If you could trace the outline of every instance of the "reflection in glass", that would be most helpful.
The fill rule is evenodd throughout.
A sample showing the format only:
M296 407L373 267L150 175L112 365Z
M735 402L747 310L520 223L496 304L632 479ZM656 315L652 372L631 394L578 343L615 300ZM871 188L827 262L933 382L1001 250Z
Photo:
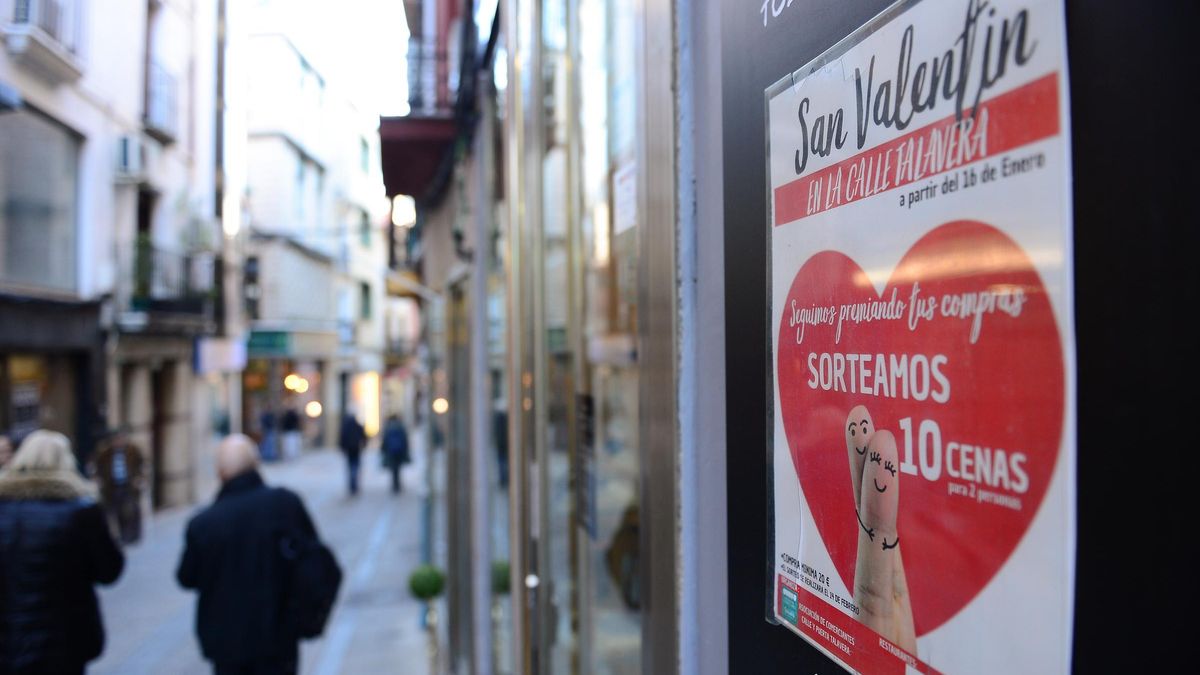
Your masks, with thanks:
M585 672L608 675L640 673L641 639L640 611L641 601L639 534L638 371L636 364L637 299L636 270L638 256L637 237L635 114L636 72L634 58L635 6L628 0L581 0L579 7L579 92L582 198L580 212L583 286L584 358L579 385L593 419L581 423L592 431L581 453L579 481L585 513L579 535L585 552L581 567L581 626Z

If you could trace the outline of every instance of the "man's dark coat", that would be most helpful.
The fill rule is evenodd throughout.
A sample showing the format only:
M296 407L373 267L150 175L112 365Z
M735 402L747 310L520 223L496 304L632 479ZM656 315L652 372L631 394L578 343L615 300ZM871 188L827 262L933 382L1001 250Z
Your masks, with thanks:
M257 471L249 471L226 482L213 504L191 519L187 527L184 553L176 575L181 586L199 591L196 628L204 656L217 665L296 663L298 638L287 608L287 591L290 568L283 552L298 538L317 538L316 530L298 495L286 489L266 486Z

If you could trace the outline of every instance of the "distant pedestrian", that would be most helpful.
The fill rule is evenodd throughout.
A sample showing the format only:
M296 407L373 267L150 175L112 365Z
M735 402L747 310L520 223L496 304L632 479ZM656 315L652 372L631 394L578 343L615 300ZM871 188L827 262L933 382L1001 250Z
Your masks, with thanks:
M358 477L362 450L366 442L366 432L352 410L345 412L339 434L339 447L345 455L347 463L349 495L358 495Z
M261 457L264 461L274 461L277 457L278 434L277 427L277 420L274 411L267 407L261 412L259 420L261 429L261 436L259 449Z
M100 494L110 522L123 545L134 543L141 538L141 494L145 487L145 458L141 449L131 441L125 429L114 432L101 444L92 461L92 473L100 483Z
M302 441L301 418L294 405L289 405L283 413L281 423L283 454L284 459L293 459L299 456L301 449Z
M14 444L10 437L4 433L0 433L0 469L2 469L12 458L14 451Z
M305 629L305 617L297 610L298 602L314 593L326 598L330 607L341 576L331 555L327 556L338 578L331 582L311 582L311 577L298 573L297 552L320 547L315 527L299 496L284 488L266 486L257 470L258 458L251 438L233 434L222 441L217 450L217 470L222 486L213 504L192 518L187 526L184 551L176 574L181 586L200 592L195 623L203 656L213 663L215 674L290 675L298 672L298 640L315 634Z
M95 501L95 488L78 473L69 440L60 433L42 430L30 433L8 465L0 473L0 673L83 673L87 663L102 654L105 636L94 585L114 583L123 569L124 557L109 532L101 506Z
M401 468L411 462L411 457L407 429L398 415L393 414L389 417L385 427L381 447L384 463L391 473L392 485L392 493L398 493L402 491L402 485L400 475Z

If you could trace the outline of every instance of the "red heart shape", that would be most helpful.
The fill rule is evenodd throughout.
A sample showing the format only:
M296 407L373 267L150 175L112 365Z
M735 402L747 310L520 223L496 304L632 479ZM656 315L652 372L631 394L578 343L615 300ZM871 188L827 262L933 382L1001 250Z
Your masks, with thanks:
M994 227L974 221L955 221L931 230L906 253L880 296L856 262L836 251L817 252L802 265L790 286L778 335L777 378L784 429L803 494L830 556L847 588L853 589L858 530L845 436L847 414L855 405L866 405L877 428L890 430L896 437L901 461L898 523L917 636L939 627L972 600L1004 564L1026 532L1048 488L1059 453L1064 415L1064 375L1062 347L1050 300L1029 256L1012 240ZM800 343L791 308L833 307L893 299L904 301L903 318L842 323L839 339L836 325L804 323ZM976 340L971 342L974 314L960 319L952 299L984 290L1007 299L1007 311L983 312ZM838 354L871 354L869 375L850 384L850 362L844 359L841 381L832 370ZM909 328L909 312L934 297L934 316ZM944 357L937 369L949 390L929 370L936 355ZM882 381L876 378L877 353L886 355ZM911 301L914 283L920 285L916 303ZM1018 292L1024 299L1014 316ZM922 467L921 440L927 449Z

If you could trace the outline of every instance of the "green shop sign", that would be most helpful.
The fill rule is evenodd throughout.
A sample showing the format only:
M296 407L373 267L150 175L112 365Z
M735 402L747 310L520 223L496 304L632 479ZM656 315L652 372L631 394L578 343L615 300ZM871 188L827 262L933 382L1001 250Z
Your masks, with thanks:
M285 355L289 352L290 344L290 334L285 331L261 331L255 330L250 333L247 344L247 353L251 356Z

